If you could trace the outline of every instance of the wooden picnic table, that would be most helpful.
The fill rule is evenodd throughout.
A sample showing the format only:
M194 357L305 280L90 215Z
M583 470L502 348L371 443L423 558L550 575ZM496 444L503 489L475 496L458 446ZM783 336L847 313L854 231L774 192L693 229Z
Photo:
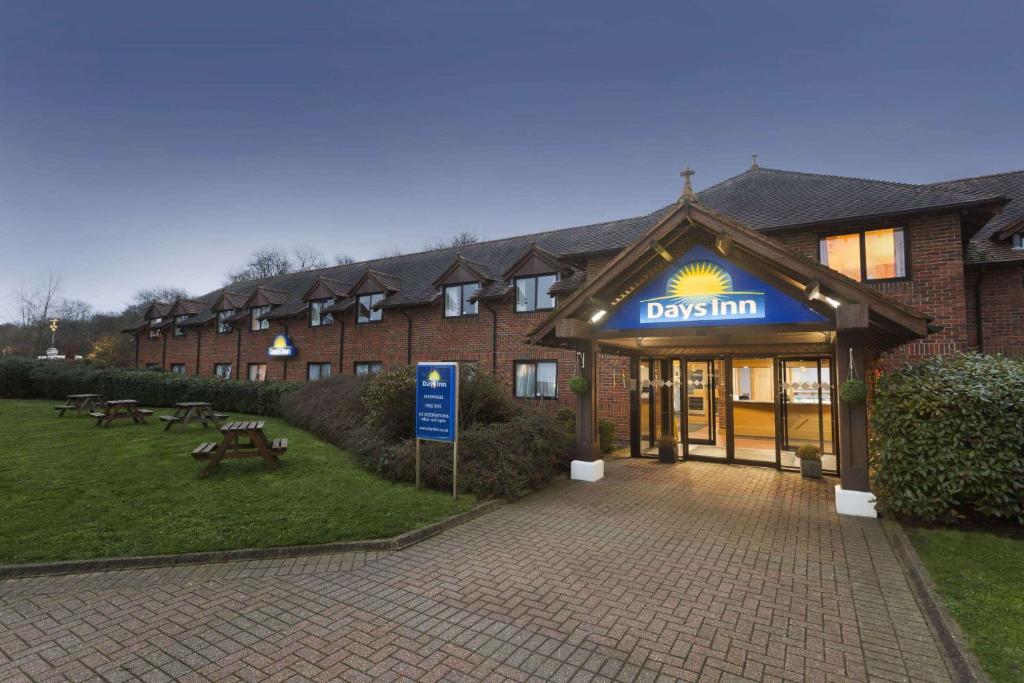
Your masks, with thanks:
M101 396L97 394L73 394L66 396L65 405L54 406L54 410L58 410L58 417L63 417L65 412L73 409L75 417L84 412L91 412L100 401Z
M175 404L176 409L173 415L161 415L159 419L166 422L165 431L169 431L172 425L179 424L183 432L187 427L191 421L199 421L205 429L211 425L220 428L222 420L226 419L228 415L215 413L212 404L207 402L179 402Z
M200 478L206 478L222 459L238 458L261 457L270 469L274 470L278 469L278 457L287 450L287 439L280 438L270 441L264 433L264 421L236 421L223 425L220 429L222 439L221 443L209 442L201 444L193 450L192 455L198 460L209 460L208 465L200 472Z
M103 426L109 427L114 420L131 418L136 424L146 424L145 417L152 414L152 410L138 408L138 401L130 399L105 401L104 410L91 412L89 415L97 419L96 427Z

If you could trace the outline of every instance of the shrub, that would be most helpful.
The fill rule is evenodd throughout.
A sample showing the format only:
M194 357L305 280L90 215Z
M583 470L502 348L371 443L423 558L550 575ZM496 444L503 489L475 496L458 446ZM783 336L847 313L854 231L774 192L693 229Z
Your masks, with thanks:
M31 383L31 371L39 363L23 358L12 358L0 359L0 398L15 398L20 397L27 398L36 396Z
M971 512L993 517L1015 519L1024 525L1024 431L1021 427L1021 417L1024 413L1024 363L999 356L967 355L933 358L898 372L883 374L875 384L872 414L871 462L875 492L884 508L897 514L926 521L953 521L963 514Z
M614 422L604 419L600 419L598 424L599 432L599 442L602 453L612 453L616 447L616 427Z
M803 445L798 447L795 453L796 457L801 460L821 460L821 450L819 447L811 445Z
M226 381L216 378L189 377L175 374L140 370L107 369L85 363L61 363L49 361L27 361L30 366L27 380L21 379L11 386L5 381L0 387L0 395L8 397L64 399L70 393L96 393L106 399L131 398L150 406L170 406L181 401L204 401L212 403L217 410L272 415L280 415L280 398L297 387L293 384L281 382ZM0 378L5 378L9 371L14 377L22 377L23 370L15 370L10 358L1 362Z
M288 422L333 444L344 445L348 433L364 424L366 419L362 396L368 382L365 377L350 375L340 375L309 383L284 396L281 402L281 414Z

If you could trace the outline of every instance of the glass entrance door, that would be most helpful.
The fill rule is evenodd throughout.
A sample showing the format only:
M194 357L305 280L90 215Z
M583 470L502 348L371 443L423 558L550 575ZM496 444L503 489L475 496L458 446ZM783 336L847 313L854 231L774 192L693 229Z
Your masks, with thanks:
M686 393L686 404L688 437L689 443L714 445L716 441L714 391L714 363L710 360L686 360L684 382Z
M834 432L832 401L831 360L827 358L779 359L782 432L782 467L800 467L794 451L801 446L812 445L821 449L823 471L837 472L837 461L833 438Z

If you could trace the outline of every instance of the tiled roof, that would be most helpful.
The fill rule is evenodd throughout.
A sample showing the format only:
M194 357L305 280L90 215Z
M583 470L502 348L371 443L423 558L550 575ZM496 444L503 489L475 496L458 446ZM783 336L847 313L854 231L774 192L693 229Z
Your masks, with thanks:
M786 171L766 168L753 168L697 193L698 201L710 208L756 230L764 231L864 217L908 213L922 210L980 205L997 201L1001 194L1024 191L1009 184L971 186L968 180L922 185ZM451 265L459 254L481 272L503 274L534 245L564 261L575 257L621 250L669 213L674 204L637 217L542 232L331 267L232 284L232 292L247 297L260 287L285 293L288 304L300 300L319 277L343 283L357 283L369 272L393 291L380 307L431 305L439 295L433 284ZM482 287L475 299L492 299L507 296L512 288L495 274L495 281ZM210 305L219 297L221 289L199 298ZM340 302L332 310L339 312L352 302Z
M936 184L940 186L961 190L1001 194L1010 199L1003 211L988 222L970 241L967 252L968 263L999 262L1024 260L1024 251L1013 249L1010 239L996 241L995 237L1004 230L1024 223L1024 170L946 181Z

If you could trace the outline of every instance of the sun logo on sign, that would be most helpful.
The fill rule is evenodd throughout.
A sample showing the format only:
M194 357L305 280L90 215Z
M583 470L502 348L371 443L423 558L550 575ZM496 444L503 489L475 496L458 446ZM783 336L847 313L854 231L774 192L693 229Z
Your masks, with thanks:
M286 348L288 345L286 337L283 335L278 335L274 340L272 346L275 348Z
M442 379L441 375L436 369L431 371L428 375L427 380L431 382L440 382Z
M666 295L682 299L714 297L720 295L729 293L733 291L733 280L729 273L717 264L706 260L695 260L680 268L669 280L666 287Z

